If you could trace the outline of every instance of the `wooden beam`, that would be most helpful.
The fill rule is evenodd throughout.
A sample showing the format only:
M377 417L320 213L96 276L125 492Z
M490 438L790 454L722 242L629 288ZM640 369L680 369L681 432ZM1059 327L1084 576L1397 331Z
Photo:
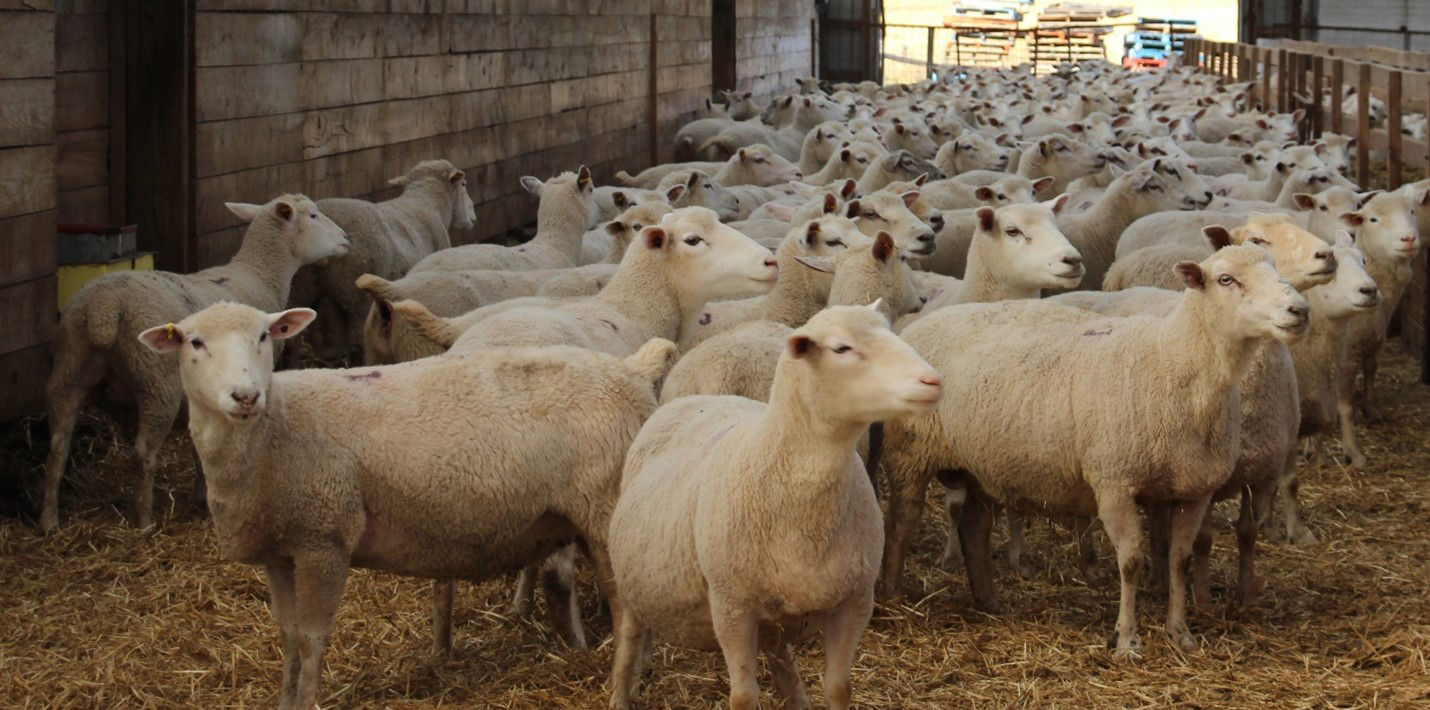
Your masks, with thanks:
M1262 73L1262 87L1259 99L1262 105L1262 110L1272 110L1271 77L1273 65L1273 50L1267 49L1263 51L1261 59L1263 64Z
M1324 58L1318 55L1313 58L1313 78L1310 98L1315 102L1310 109L1312 117L1312 134L1318 138L1325 132L1325 113L1321 96L1324 83Z
M1387 169L1387 190L1394 190L1402 184L1402 136L1401 131L1402 95L1402 72L1394 71L1390 73L1388 88L1389 99L1387 103L1388 113L1386 129L1388 134Z
M1370 133L1369 111L1370 99L1371 67L1365 63L1358 63L1359 73L1357 85L1357 130L1356 134L1357 144L1357 181L1362 189L1369 189L1370 169L1369 163Z
M1330 80L1331 84L1330 104L1331 118L1331 131L1340 134L1344 134L1343 117L1343 106L1344 62L1340 59L1334 59L1332 63Z
M657 14L652 12L649 17L648 82L648 109L647 113L648 133L648 145L649 161L651 165L659 164L658 87L658 39Z
M156 267L172 271L186 272L193 267L193 182L192 178L193 90L192 38L194 21L193 0L126 1L124 9L124 156L123 194L126 220L139 225L138 238L140 249L158 252ZM275 194L283 188L273 186Z

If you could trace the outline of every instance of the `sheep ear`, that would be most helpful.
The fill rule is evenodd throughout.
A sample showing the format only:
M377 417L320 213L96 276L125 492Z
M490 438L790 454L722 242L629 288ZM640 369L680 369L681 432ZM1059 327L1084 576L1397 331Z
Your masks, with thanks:
M1302 122L1306 115L1305 109L1298 109L1292 113L1292 119L1294 124L1298 124Z
M543 182L539 179L533 176L524 176L520 179L520 183L525 190L532 194L539 195L543 186Z
M612 195L612 201L614 205L621 208L625 208L628 204L628 200L626 194L622 191L615 191Z
M1111 126L1115 128L1123 126L1131 120L1131 116L1127 114L1123 114L1112 120Z
M840 151L840 160L843 162L847 162L851 159L852 155L850 150L846 148Z
M396 186L406 186L410 181L409 177L404 175L398 177L392 178L387 181L389 185Z
M274 206L274 213L281 219L290 222L293 220L295 213L293 206L289 203L285 201L278 201Z
M1055 216L1060 214L1065 208L1070 199L1071 195L1067 193L1063 193L1046 203L1048 205Z
M881 263L888 264L895 250L895 244L891 235L885 231L879 231L876 236L873 248L871 253L875 259Z
M782 221L790 221L793 215L794 208L787 205L772 202L765 205L767 212L775 219Z
M747 151L743 148L741 148L736 151L736 157L741 161L747 160Z
M668 236L666 232L663 228L654 226L644 228L641 234L643 240L647 248L653 250L660 250L664 248L668 241Z
M895 122L895 130L899 135L903 135L906 131L904 125L900 122Z
M859 200L851 200L846 204L845 217L851 219L857 218L860 215L861 207Z
M979 223L979 230L989 232L993 231L995 224L995 211L989 207L981 207L975 213Z
M787 340L787 347L789 356L793 359L802 359L807 357L819 348L812 338L801 334L793 334Z
M1038 142L1037 146L1040 154L1045 157L1049 156L1051 151L1049 145L1048 141L1044 140Z
M1358 199L1357 204L1357 208L1363 207L1367 203L1374 197L1382 192L1381 190L1373 190L1367 192L1359 193L1357 196Z
M247 203L225 203L225 205L232 213L245 222L252 222L261 212L263 206Z
M696 186L700 179L701 175L698 171L692 171L686 181L686 187L692 190Z
M1359 212L1347 212L1339 215L1340 221L1350 227L1359 227L1364 224L1364 216Z
M383 298L374 297L375 303L378 316L382 324L383 334L390 336L393 318L393 310L391 302Z
M145 346L158 353L166 353L177 349L182 346L186 337L180 326L172 323L153 327L140 333L138 338Z
M466 177L464 171L455 169L449 174L449 182L454 185L457 184Z
M1353 247L1354 245L1354 237L1350 232L1343 230L1336 230L1335 246L1344 248Z
M592 188L592 178L590 172L586 165L581 165L577 172L577 183L580 188L588 190Z
M1253 153L1249 152L1242 152L1240 156L1241 161L1248 166L1253 164L1255 157Z
M1298 209L1308 211L1315 208L1314 196L1306 193L1295 193L1292 200Z
M905 152L906 151L900 150L892 153L883 160L883 168L887 171L892 171L897 170Z
M913 180L914 185L922 187L926 183L929 178L929 174L925 172L921 174Z
M853 197L857 189L857 181L850 179L846 179L843 188L839 191L842 198L847 200Z
M811 221L806 228L805 235L805 240L806 245L813 245L821 231L821 225L816 221Z
M275 340L286 339L298 334L318 316L315 310L307 308L295 308L267 315L269 336Z
M687 187L683 185L676 185L668 189L666 193L667 201L672 204L679 200L684 195Z
M1009 145L1010 139L1009 135L1005 133L1001 133L994 139L994 143L998 145L1007 147Z
M1200 265L1195 262L1189 261L1182 261L1175 265L1174 269L1189 289L1204 290L1205 286L1205 275Z
M1039 179L1033 183L1032 188L1034 195L1041 193L1050 187L1056 179L1052 176L1046 176Z
M826 194L824 197L822 210L823 214L834 214L838 209L838 199L832 194Z
M1327 154L1328 147L1325 143L1319 142L1314 145L1314 150L1316 154L1321 155Z
M794 257L798 262L814 270L826 273L834 273L834 265L832 257L822 256L810 256L798 255Z
M922 194L918 191L911 191L900 194L900 196L906 207L912 208L915 203L916 203Z
M1218 225L1210 225L1201 230L1208 243L1215 250L1219 250L1232 244L1231 234L1225 227Z
M625 230L625 225L618 220L613 220L605 224L604 231L613 236L620 236Z
M985 202L989 202L994 199L995 193L989 186L980 186L975 191L975 197L979 200Z

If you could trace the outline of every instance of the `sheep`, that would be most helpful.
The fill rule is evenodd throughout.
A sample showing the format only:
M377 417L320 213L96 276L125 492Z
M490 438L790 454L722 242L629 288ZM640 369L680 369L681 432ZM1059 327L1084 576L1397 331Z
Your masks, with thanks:
M881 159L872 161L858 180L858 192L865 195L870 194L895 181L912 180L922 175L927 175L937 178L942 176L939 170L929 162L915 156L907 150L896 150Z
M1292 285L1301 290L1331 281L1337 268L1334 252L1323 240L1296 225L1288 214L1255 214L1243 225L1229 230L1219 224L1203 228L1202 232L1215 243L1224 238L1235 244L1250 243L1260 245L1272 252L1278 270ZM1150 286L1175 289L1181 283L1172 267L1181 261L1204 259L1213 248L1207 242L1197 243L1184 239L1178 240L1140 249L1116 260L1108 270L1102 283L1103 290L1114 291L1136 286Z
M831 154L821 169L806 176L806 182L812 185L827 185L840 180L853 179L858 180L868 171L871 163L882 159L885 153L882 149L863 143L853 143L842 147Z
M1358 243L1366 258L1366 269L1381 290L1383 300L1372 316L1352 320L1347 338L1347 363L1341 372L1339 411L1343 421L1354 416L1352 402L1358 372L1365 378L1358 404L1369 419L1380 420L1384 418L1375 404L1374 389L1378 354L1385 341L1387 327L1412 277L1412 264L1420 253L1421 243L1417 219L1423 217L1430 202L1430 190L1406 186L1394 192L1378 194L1349 218L1357 229ZM1363 466L1366 458L1351 453L1352 465Z
M748 186L764 187L782 185L802 178L803 174L795 165L764 146L737 149L734 156L709 177L723 187ZM665 174L654 189L664 190L686 181L691 171L677 170Z
M877 192L848 202L845 206L845 215L854 221L860 230L871 238L881 231L890 232L897 244L912 258L925 258L935 251L935 235L932 228L909 209L922 195L917 190L896 195L882 192Z
M593 295L611 279L618 267L613 264L597 264L567 269L541 270L521 272L481 270L446 272L418 272L393 282L368 274L358 277L357 287L369 295L373 303L364 326L364 365L394 364L441 352L435 349L416 354L404 344L412 338L407 322L393 316L392 304L404 300L414 300L422 303L436 315L457 316L483 306L520 297Z
M592 198L596 208L596 220L602 222L611 220L632 207L655 203L668 204L668 197L666 191L606 186L594 188Z
M687 162L696 158L696 149L706 141L734 122L731 117L727 106L706 99L703 106L710 115L690 122L681 127L677 132L674 145L675 160L679 162Z
M893 124L893 130L887 134L888 147L891 151L908 150L914 157L926 160L932 160L939 149L932 136L922 125L922 120L917 123L911 123L898 122Z
M701 341L697 346L686 350L666 379L661 392L661 402L666 403L678 397L697 394L732 395L767 401L776 366L784 341L793 330L791 325L775 320L755 320ZM805 267L834 274L828 292L828 305L858 305L876 302L888 318L893 319L920 308L920 291L912 280L913 273L903 261L902 254L889 235L882 233L872 241L855 245L832 256L797 257Z
M467 188L467 176L446 160L422 161L403 175L388 182L403 188L397 198L378 203L355 199L330 198L317 201L317 209L345 231L351 247L345 255L302 267L293 278L288 304L292 307L313 307L325 316L320 328L307 334L313 352L322 360L330 361L357 354L361 346L362 322L367 310L367 298L352 285L361 273L373 273L386 278L400 278L421 259L434 252L451 247L450 228L469 229L475 224L475 209ZM300 351L296 346L286 350L291 361Z
M1346 347L1350 323L1379 306L1382 300L1380 290L1366 271L1366 260L1347 232L1337 233L1334 246L1338 265L1335 277L1331 282L1308 290L1306 295L1311 307L1312 321L1307 337L1291 347L1297 375L1301 417L1299 433L1308 438L1307 443L1318 465L1321 457L1320 436L1336 428L1338 421L1340 374L1345 365ZM1299 508L1299 481L1295 466L1290 466L1278 483L1287 539L1300 544L1316 543L1315 535L1304 525ZM1339 419L1341 435L1347 451L1359 452L1351 417Z
M1345 176L1349 175L1352 163L1351 150L1356 144L1356 137L1332 133L1323 133L1317 140L1315 144L1316 151L1326 166Z
M807 134L801 147L798 169L807 176L818 172L828 161L833 154L853 138L852 132L843 123L835 121L826 121Z
M991 140L977 133L966 133L956 139L942 145L935 156L934 163L947 177L974 170L984 170L1003 172L1010 166L1010 158L1012 151L1004 146L1007 137L1004 133Z
M772 112L790 112L787 120L772 119L769 126L753 121L733 123L701 145L696 152L701 155L727 157L739 148L757 144L766 144L788 160L793 161L798 160L802 141L809 130L826 121L843 119L845 111L821 98L808 96L796 101L793 97L785 97L770 104Z
M272 373L272 342L297 335L316 315L307 308L269 314L240 304L219 303L180 321L148 328L138 339L157 353L173 353L190 410L190 433L210 480L208 497L221 553L226 559L264 566L284 646L281 708L310 708L318 699L323 657L350 567L363 567L413 576L481 580L541 559L565 540L580 539L614 612L620 609L611 578L606 542L624 451L655 406L654 384L665 373L674 345L655 339L625 360L574 348L505 349L385 367Z
M1035 201L1035 195L1045 194L1055 180L1051 177L1045 177L1032 181L1020 176L1008 175L986 185L974 186L951 179L937 180L926 183L921 192L931 205L942 210L959 210L974 209L985 204L996 207L1008 204L1027 204ZM953 220L946 219L946 223L952 224Z
M449 345L452 353L502 346L576 345L619 355L627 355L651 337L681 340L683 324L692 322L709 300L769 291L777 282L778 263L770 252L734 230L720 224L711 210L687 207L668 216L658 225L646 227L608 285L592 298L549 307L513 307L484 319L460 333L441 335L445 320L427 318L437 341ZM393 304L409 318L423 320L425 314L418 303Z
M230 299L275 310L288 303L290 281L301 266L345 254L348 244L342 229L321 213L309 197L285 194L264 205L226 203L227 208L249 225L238 251L228 264L185 275L166 272L125 272L106 275L85 285L72 298L60 318L54 345L54 365L45 388L51 447L45 462L44 490L40 526L46 534L58 528L59 485L65 469L70 443L82 407L91 390L104 382L112 382L132 395L138 414L134 459L142 477L135 498L135 521L141 529L153 525L153 489L159 451L181 409L184 393L173 376L177 364L136 347L132 337L151 322L180 320L209 304Z
M649 202L628 208L615 218L596 229L588 231L583 237L582 246L581 265L599 263L618 264L623 257L626 248L643 227L657 222L673 209L665 202Z
M838 216L826 216L792 228L786 225L786 235L775 251L780 276L768 294L740 300L712 302L693 314L682 328L678 343L684 353L708 338L754 320L772 320L793 327L801 325L826 304L832 279L798 265L804 257L834 255L856 245L871 241L852 220Z
M1066 192L1071 181L1095 173L1103 168L1107 159L1101 152L1078 141L1060 136L1051 136L1041 140L1024 152L1019 162L1017 175L1033 180L1046 176L1054 177L1053 184L1047 188L1052 195Z
M1185 621L1186 560L1211 496L1230 476L1240 448L1239 384L1255 352L1268 340L1295 341L1308 327L1308 303L1275 272L1266 251L1250 245L1222 249L1204 261L1177 264L1189 287L1168 317L1110 319L1055 303L1027 301L961 305L938 310L903 331L904 338L936 367L959 374L934 414L891 421L885 425L884 457L894 488L886 521L885 588L895 589L928 481L937 472L947 484L967 487L969 500L958 523L976 607L996 612L988 559L989 498L1022 513L1100 517L1116 550L1121 579L1121 602L1112 646L1118 656L1135 655L1140 649L1135 620L1136 585L1141 566L1141 530L1137 502L1171 502L1171 592L1166 629L1173 642L1184 648L1196 647ZM1072 402L1095 411L1072 417Z
M755 657L760 648L768 649L776 687L791 707L809 705L789 645L822 630L826 658L825 691L830 708L847 710L851 700L850 671L857 643L872 611L875 576L882 543L879 508L854 448L868 423L930 410L939 399L943 378L889 331L886 319L872 309L849 305L823 311L790 336L777 370L769 404L733 397L686 396L660 408L648 421L629 452L609 536L612 565L623 605L615 620L616 647L610 707L628 709L640 674L648 631L680 645L724 651L730 678L732 709L750 710L758 706Z
M595 223L595 205L592 198L593 186L589 170L583 165L575 172L566 172L544 182L532 176L523 177L520 182L526 190L540 197L537 215L537 234L520 246L510 247L494 244L474 244L445 249L425 257L412 268L410 272L437 271L467 271L481 269L495 269L517 271L570 267L578 265L581 258L581 238Z
M684 184L671 186L667 193L670 197L669 204L675 208L701 207L715 211L721 220L737 220L742 213L738 198L725 187L714 181L705 173L699 170L689 172Z

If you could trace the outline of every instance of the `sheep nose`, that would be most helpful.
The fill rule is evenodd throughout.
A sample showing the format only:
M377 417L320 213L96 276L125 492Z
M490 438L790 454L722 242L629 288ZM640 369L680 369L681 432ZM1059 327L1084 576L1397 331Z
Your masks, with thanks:
M1378 291L1377 287L1373 285L1369 286L1366 286L1359 289L1359 292L1364 295L1373 297L1377 295Z
M1405 235L1400 238L1400 242L1407 244L1415 244L1417 237L1414 235Z
M926 243L933 242L935 238L933 232L927 232L921 233L918 237L918 241Z
M1316 259L1321 260L1334 261L1334 253L1331 251L1326 251L1317 251L1314 255Z
M259 394L256 388L245 388L241 389L235 389L231 394L232 399L239 404L245 407L251 407L256 404Z
M1079 267L1083 265L1083 258L1079 255L1070 255L1062 257L1062 263L1072 267Z
M767 267L778 267L778 261L774 258L766 258L764 261L764 265Z
M941 214L933 215L930 220L930 224L934 227L935 231L941 231L945 225L945 219Z
M1307 305L1293 305L1287 307L1287 311L1299 319L1303 319L1307 317L1309 312Z
M923 384L935 387L941 387L943 379L941 375L935 374L923 376L918 381Z

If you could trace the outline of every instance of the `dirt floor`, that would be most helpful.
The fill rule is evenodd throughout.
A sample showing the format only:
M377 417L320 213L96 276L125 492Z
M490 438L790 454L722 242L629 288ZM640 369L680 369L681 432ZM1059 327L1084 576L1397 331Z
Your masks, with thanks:
M1371 469L1355 473L1335 463L1304 474L1303 497L1311 525L1323 542L1302 548L1276 542L1261 545L1262 600L1254 609L1231 609L1221 594L1234 575L1234 539L1226 523L1234 508L1218 507L1215 563L1218 599L1213 609L1193 609L1191 624L1203 646L1192 654L1174 650L1158 631L1166 605L1145 595L1138 607L1147 656L1138 663L1115 663L1104 647L1115 617L1115 585L1084 586L1075 570L1073 540L1059 528L1035 523L1028 538L1042 571L1027 580L1000 564L997 578L1005 613L994 618L973 612L961 570L953 575L935 567L945 523L932 513L910 565L916 575L904 601L878 606L855 665L855 696L858 706L888 708L1017 707L1387 708L1430 707L1430 600L1430 534L1426 530L1430 481L1430 388L1417 384L1410 359L1393 353L1380 375L1389 421L1364 429ZM266 590L259 570L218 560L211 527L186 501L192 470L186 440L176 433L165 450L158 532L148 537L123 522L131 476L112 427L86 417L62 499L62 531L46 540L33 528L40 464L45 452L44 423L28 420L0 436L0 708L272 707L280 673L277 632L266 607ZM455 653L444 659L429 651L429 586L423 581L358 571L350 579L327 658L323 707L601 708L607 702L603 682L610 666L609 619L599 615L587 581L583 599L595 649L567 650L539 622L509 618L504 607L512 585L506 580L459 588ZM657 646L642 708L716 707L727 690L719 656ZM822 707L821 652L811 643L798 654L814 703Z

